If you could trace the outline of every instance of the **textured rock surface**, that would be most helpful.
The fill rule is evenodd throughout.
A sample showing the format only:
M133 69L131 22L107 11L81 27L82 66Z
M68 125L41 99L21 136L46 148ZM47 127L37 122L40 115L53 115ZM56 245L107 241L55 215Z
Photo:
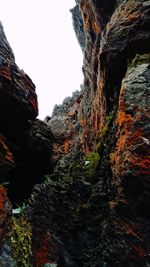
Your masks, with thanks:
M0 248L1 248L3 241L3 237L5 236L6 232L6 228L10 218L11 212L11 204L8 198L6 191L4 187L0 185Z
M51 129L55 138L55 144L53 148L53 159L55 164L57 164L59 159L59 165L62 166L62 167L75 159L79 159L81 157L80 153L81 153L80 147L82 142L80 142L80 132L82 128L77 119L78 114L78 110L81 100L82 96L82 92L80 92L80 94L78 91L74 92L72 97L69 97L64 100L62 105L57 106L57 104L55 107L51 119L46 118L45 121L47 124ZM79 154L78 152L79 149Z
M150 187L149 183L150 171L150 131L149 127L150 107L149 97L150 83L150 1L136 0L107 0L103 1L89 0L78 0L73 11L74 27L81 47L84 52L84 84L81 91L73 94L72 98L66 98L62 105L55 107L52 116L45 119L45 123L35 119L37 108L30 99L31 93L34 86L29 81L28 77L16 67L13 54L8 44L1 27L2 42L4 46L0 45L2 60L0 64L2 65L0 91L2 93L0 111L5 111L0 120L0 141L1 145L0 160L1 180L8 177L12 178L9 191L13 200L15 195L19 199L27 197L31 193L32 185L41 181L45 173L52 171L49 165L51 157L53 157L56 171L50 175L46 176L47 182L35 186L25 210L25 214L31 226L32 238L33 267L42 267L46 264L69 267L105 267L150 267ZM2 222L7 219L5 208L5 201L2 201ZM36 100L35 91L32 100ZM8 116L5 108L9 107ZM2 200L5 196L2 191ZM4 228L2 223L2 233Z
M37 97L35 91L35 86L32 82L30 78L24 73L24 71L19 69L15 63L15 59L12 51L8 43L4 33L2 24L0 24L0 102L0 112L4 115L0 117L1 128L6 128L9 133L11 118L14 124L20 123L21 125L25 120L30 119L34 119L38 114ZM8 125L6 127L6 120Z
M82 15L78 5L77 5L72 9L71 10L73 21L73 25L77 38L82 50L84 51L85 45L85 36L83 28L83 24Z
M35 184L44 180L44 175L48 172L52 171L52 166L51 159L52 151L53 135L49 127L43 122L35 118L38 114L38 107L37 98L35 90L35 86L32 81L24 71L19 69L15 63L15 59L12 51L4 33L2 24L0 22L0 183L7 187L9 197L13 205L17 205L26 200L30 195ZM5 244L3 245L5 235L9 228L7 229L8 224L11 213L11 205L4 188L0 185L0 266L18 266L12 257L11 252L11 248ZM18 227L16 230L16 240L12 236L12 240L17 243L21 240L22 237ZM28 249L22 247L22 251L25 249L24 253L27 253ZM29 266L24 264L22 267Z
M135 66L129 68L125 77L122 82L119 100L118 116L117 120L118 126L118 131L117 136L118 138L115 152L111 156L112 161L113 171L116 177L132 176L135 177L142 177L142 179L148 179L150 172L150 142L149 138L150 128L149 122L150 118L150 79L149 81L150 73L150 64L144 63L146 64L138 64Z
M11 251L10 247L6 244L4 244L1 251L0 259L0 263L1 267L18 267L17 263L15 262L11 255Z
M42 181L44 173L46 173L50 167L51 149L53 137L50 129L44 123L39 120L35 120L38 113L38 107L37 98L35 90L35 86L32 81L23 70L20 70L15 63L15 58L4 33L2 24L0 24L0 115L0 161L0 177L1 181L11 182L8 187L9 195L13 202L18 202L29 196L35 183Z
M10 170L14 168L14 162L12 154L9 147L8 146L7 142L6 141L6 140L3 135L0 135L0 180L1 182L5 180L4 179L8 177L8 174Z
M149 97L150 81L150 55L150 1L135 0L121 1L76 1L76 2L81 12L79 26L82 18L85 38L84 53L84 63L83 70L85 79L77 109L73 108L76 102L74 97L71 103L68 99L68 109L64 110L64 105L59 107L60 111L53 114L48 123L52 128L54 135L54 149L56 158L59 162L54 184L46 185L43 192L40 186L36 188L29 206L31 224L34 217L33 213L36 209L37 201L44 191L45 198L52 194L57 199L54 203L53 210L49 211L56 222L55 228L51 226L52 222L49 217L49 226L45 232L54 230L56 236L62 243L55 259L60 263L60 255L64 252L60 266L94 266L121 267L130 266L135 267L142 266L150 266L149 219L150 188L149 184L150 170L150 139L149 119L150 109ZM85 157L91 150L94 154L99 153L99 162L94 165L92 156ZM86 181L84 187L76 189L76 179L79 183ZM57 201L61 195L63 191L65 202L65 208L62 199L58 205ZM65 166L70 162L71 164L67 173L60 167ZM74 190L77 194L76 207L73 203ZM48 213L47 206L43 205L43 212ZM58 216L63 210L64 221ZM96 166L95 172L90 170L90 166ZM86 191L84 202L81 193ZM62 180L66 180L66 186L62 185ZM69 116L73 109L73 119ZM57 182L61 188L56 190ZM63 231L60 230L60 221ZM68 263L65 258L70 259ZM71 212L69 208L71 202Z
M81 100L76 113L76 121L73 123L78 125L80 132L77 143L79 142L82 152L86 154L96 148L100 132L104 125L107 114L112 111L118 100L120 90L121 82L126 72L128 60L134 58L137 53L143 54L149 52L150 42L150 32L149 1L136 1L132 0L132 1L110 1L79 1L79 7L82 13L85 37L84 62L83 71L85 77ZM56 151L61 154L62 148L59 152L59 148L56 144ZM74 146L73 141L70 145L70 151ZM66 145L66 139L63 144L64 150Z

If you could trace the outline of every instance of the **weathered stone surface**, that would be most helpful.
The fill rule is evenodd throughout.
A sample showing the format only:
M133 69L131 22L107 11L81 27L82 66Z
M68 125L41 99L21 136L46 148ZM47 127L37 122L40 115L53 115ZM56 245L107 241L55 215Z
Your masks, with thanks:
M24 137L24 149L29 151L30 155L32 152L36 155L34 156L38 156L38 153L41 157L43 156L47 157L48 156L50 157L52 150L51 152L51 148L53 143L53 135L51 130L44 122L39 120L40 119L37 119L33 121L28 121L30 125L29 129L25 132Z
M15 60L15 58L12 50L7 40L4 32L2 23L0 21L0 56L1 56L8 61L10 61L14 62Z
M81 12L78 5L77 5L72 9L70 10L72 14L73 21L73 25L78 41L82 50L84 51L85 45L85 36L83 28L83 21Z
M16 263L12 257L11 252L11 250L9 246L5 243L2 248L0 255L0 266L3 267L18 267L17 263Z
M122 82L120 95L119 100L118 116L117 120L118 124L118 132L117 134L118 138L115 152L111 156L112 161L113 171L116 177L132 176L135 177L142 177L142 179L148 179L150 172L150 142L149 138L150 128L149 122L150 118L150 79L149 81L150 73L150 64L145 63L129 68L125 77Z
M84 255L81 254L84 251L83 242L86 248L90 244L86 231L86 224L83 230L83 222L88 224L88 220L86 223L87 215L84 219L84 211L86 212L87 199L88 199L90 188L89 184L84 181L77 179L71 182L63 180L64 176L56 177L56 181L51 181L46 184L37 185L34 189L33 194L30 199L27 209L27 215L32 226L33 236L33 250L35 261L35 266L42 267L46 262L55 263L61 266L78 266L82 266ZM58 182L59 178L62 179L60 183ZM78 251L80 247L81 251Z
M27 127L27 121L35 119L38 114L38 109L37 98L35 90L35 86L29 77L25 73L24 71L19 69L15 63L15 59L12 51L6 38L4 33L2 24L0 24L0 113L2 114L0 117L0 129L2 133L9 142L14 143L19 143L22 136L24 132Z
M13 167L14 169L14 162L12 153L11 152L9 147L8 149L8 145L6 141L6 140L3 135L0 135L0 180L1 182L4 181L5 177L7 177L9 172Z
M56 228L50 226L50 230L55 229L55 235L63 244L63 249L67 250L67 255L71 262L72 266L92 266L123 267L127 266L138 267L150 266L150 240L149 214L150 192L149 179L150 175L149 140L149 111L150 65L149 57L150 49L150 1L135 0L113 1L84 1L76 1L82 13L84 34L85 34L84 63L83 70L85 79L77 109L74 109L75 101L68 100L68 108L64 113L63 104L58 113L54 113L48 123L52 128L54 135L54 147L55 155L59 163L63 162L66 167L68 162L73 162L70 166L67 173L58 167L57 171L53 185L44 191L46 197L52 192L53 198L57 197L53 209L49 212L52 216L48 219L51 225L51 217L56 218ZM73 205L72 196L76 187L74 183L75 179L90 181L90 185L87 185L88 191L83 213L83 218L80 212L82 204L81 187L78 192L77 206ZM85 171L85 166L91 163L91 159L86 161L86 156L91 150L99 154L99 161L95 172L90 179ZM63 187L64 198L66 202L64 207L63 202L56 204L61 194L54 190L57 181L57 176L61 188L61 182L66 179L68 184ZM37 199L33 197L29 207L32 222ZM62 209L66 219L64 225L57 213L61 214ZM38 195L35 191L33 195L40 199L42 192L39 186ZM63 232L56 230L60 219ZM72 160L74 155L80 155L79 162ZM56 256L58 263L61 253L58 249ZM72 190L68 189L69 180L72 182ZM69 266L64 257L62 265ZM69 114L73 107L73 117L69 118ZM67 221L70 204L72 208ZM47 214L47 207L43 203L44 210ZM77 242L80 235L80 244ZM74 169L74 165L79 166ZM79 248L77 252L75 248ZM82 236L80 230L82 229Z
M80 137L81 126L77 120L78 113L78 109L82 98L82 92L75 91L77 92L74 92L72 97L69 98L69 97L64 100L62 105L56 106L53 111L52 118L48 120L46 117L45 121L47 124L51 129L53 133L55 141L55 144L53 148L53 159L55 164L57 164L59 159L59 163L62 167L69 163L75 159L80 158L80 147L82 142L79 141ZM79 154L78 152L79 149Z
M5 188L1 185L0 186L0 250L3 242L3 237L4 237L6 233L6 229L8 222L10 218L11 212L11 204L8 198Z
M55 240L55 230L56 232L55 225L56 223L54 217L50 216L52 215L50 211L52 211L54 206L57 199L56 195L54 194L55 190L55 188L49 191L44 183L40 185L36 185L34 189L34 193L31 197L30 202L29 201L30 208L28 209L27 216L32 226L33 246L34 266L39 267L41 267L46 263L56 262L58 255L59 239L58 242ZM47 207L43 214L43 205L45 205L46 203ZM52 231L50 230L51 226L49 225L53 225L52 227ZM44 194L46 190L47 194ZM40 193L43 192L42 194Z
M51 163L50 162L53 137L51 131L43 121L35 120L38 113L38 107L37 98L35 90L35 86L32 81L24 71L19 69L15 62L15 59L12 51L4 33L2 24L0 24L0 115L0 129L1 133L0 138L1 149L0 154L0 177L1 181L10 182L8 188L9 195L14 203L20 201L29 196L37 178L37 182L42 181L44 174L50 170Z
M8 190L10 197L14 203L22 201L24 198L28 198L32 191L33 186L37 183L42 182L46 173L52 172L53 167L52 166L52 159L51 161L52 153L53 135L49 127L43 122L37 119L33 121L28 121L28 128L25 129L23 133L19 144L15 145L14 143L12 146L12 150L14 158L15 164L15 168L10 172L11 176L11 182Z
M150 26L149 13L149 1L136 1L132 0L130 1L78 1L77 3L81 11L83 20L85 38L84 61L83 71L84 75L84 84L82 94L78 108L75 121L73 122L75 131L76 141L79 145L76 150L81 151L81 154L86 154L96 148L100 133L105 124L105 120L107 116L113 109L117 103L120 91L121 82L126 72L128 60L132 59L138 53L146 53L149 51L150 43L150 34L149 30ZM64 158L64 151L62 148L62 141L58 144L54 145L54 151ZM71 142L69 142L69 149L73 151L75 138L72 138ZM75 124L78 124L79 134L75 128ZM70 137L64 142L68 143ZM60 116L59 121L63 120ZM64 132L68 132L67 128ZM53 115L51 119L53 122Z
M132 0L133 1L124 1L114 13L106 27L106 32L101 42L100 57L101 71L100 78L101 80L105 74L103 89L106 95L106 99L108 108L111 108L113 99L118 93L122 79L125 74L127 66L127 60L134 57L138 53L143 54L149 52L150 40L150 30L149 32L150 24L150 19L149 15L150 5L149 1L144 1L140 0L136 1Z
M35 267L42 267L46 264L55 264L59 266L74 267L80 266L87 267L130 267L150 267L150 189L149 180L150 174L149 123L150 105L149 101L150 71L150 1L136 0L101 1L91 0L77 0L77 5L73 10L75 28L84 53L84 84L81 91L66 99L61 106L55 107L52 117L45 118L46 125L35 118L36 114L34 106L29 96L32 91L32 84L26 87L27 81L15 65L13 56L11 51L7 61L7 54L10 48L4 35L5 50L1 47L3 57L1 71L1 91L2 95L0 111L6 110L6 97L10 100L7 105L12 108L12 113L0 118L0 129L3 135L1 141L3 150L1 154L2 160L6 165L10 162L10 157L14 162L15 168L8 171L14 183L11 182L10 195L24 198L30 195L33 184L42 181L44 174L50 172L50 161L52 156L55 164L55 171L51 176L47 176L47 182L35 186L27 206L25 213L31 224L33 237L32 244ZM29 88L29 95L24 92L24 87ZM20 108L21 114L12 119ZM14 79L14 87L10 86ZM14 93L10 94L12 87ZM10 74L12 70L13 79ZM37 99L34 94L33 99ZM52 144L54 153L52 154Z
M26 119L34 119L38 114L37 99L35 91L35 87L31 80L24 72L25 71L20 70L14 62L6 60L1 54L0 59L0 85L1 107L1 113L3 110L4 114L4 118L9 122L10 118L12 118L12 116L15 116L15 120L22 121Z

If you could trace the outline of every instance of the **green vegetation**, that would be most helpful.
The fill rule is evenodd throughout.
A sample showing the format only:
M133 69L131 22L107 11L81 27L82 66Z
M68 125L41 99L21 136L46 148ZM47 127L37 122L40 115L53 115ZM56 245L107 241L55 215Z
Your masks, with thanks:
M135 59L130 60L128 63L128 68L132 68L137 66L139 64L140 65L146 63L150 63L150 53L146 54L142 54L144 55L136 54L137 55L133 58Z
M100 161L100 157L98 152L92 152L88 154L85 158L85 164L84 168L85 170L85 174L89 177L93 176L95 173L97 168Z
M100 133L99 137L99 141L97 145L97 152L100 154L102 148L104 144L104 138L106 134L108 131L111 120L112 122L113 117L113 113L110 113L106 118L106 122Z
M31 231L30 224L23 215L19 218L13 216L11 220L11 222L9 226L8 233L6 239L11 248L12 254L12 256L14 259L18 264L18 266L23 267L31 267L31 238L32 236Z

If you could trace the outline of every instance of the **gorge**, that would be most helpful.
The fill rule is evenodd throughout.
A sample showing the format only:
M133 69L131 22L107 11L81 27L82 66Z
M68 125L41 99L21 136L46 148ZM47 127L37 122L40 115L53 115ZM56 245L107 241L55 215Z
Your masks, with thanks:
M38 106L35 86L27 74L20 70L16 64L13 52L6 38L2 24L0 26L0 162L0 267L50 267L146 267L150 266L150 145L150 126L149 122L150 114L150 0L76 0L76 6L71 10L75 32L84 56L83 72L84 76L84 83L79 91L73 93L72 97L66 98L61 106L56 105L51 116L42 121L37 119L38 111ZM19 206L18 214L13 212Z

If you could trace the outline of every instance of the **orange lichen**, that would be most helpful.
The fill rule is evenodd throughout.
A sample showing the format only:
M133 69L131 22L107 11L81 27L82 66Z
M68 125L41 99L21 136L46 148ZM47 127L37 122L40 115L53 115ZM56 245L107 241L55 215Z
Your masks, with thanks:
M143 257L147 256L147 252L145 250L142 246L138 245L134 244L136 245L133 245L134 250L137 252L139 256L143 258Z
M81 5L82 15L83 13L83 18L84 30L87 31L91 31L91 30L95 32L97 34L101 32L101 27L99 23L97 21L95 15L95 10L92 10L92 7L91 7L89 2L88 1L84 1Z
M130 114L126 114L124 111L120 110L118 116L118 126L120 127L126 123L127 124L131 123L133 120Z
M1 152L2 150L1 154L2 152L1 156L2 154L1 161L3 157L3 160L9 161L13 163L14 163L13 156L5 142L6 142L4 137L1 135L0 138L0 144L2 149Z
M38 105L36 100L32 97L30 97L29 100L29 102L35 111L37 114L38 112Z
M138 174L147 175L149 175L150 173L150 156L144 157L136 155L133 154L131 158L130 159L130 163L134 165L135 167L136 165L136 170Z
M138 234L136 233L135 229L131 228L129 228L126 230L126 234L133 237L139 238Z
M122 204L123 205L127 205L127 200L123 199L116 199L118 200L113 200L109 202L109 208L111 209L115 209L117 206Z
M139 18L140 14L137 10L136 12L135 12L131 14L129 14L128 19L128 20L131 24L135 19Z
M64 143L64 153L67 154L69 148L69 144L67 140L65 140Z
M51 239L49 234L41 236L40 241L40 245L37 247L35 247L33 246L34 265L34 267L43 267L45 263L49 263L53 264L57 262L53 259L55 253L56 253L58 249ZM52 255L49 254L51 253Z
M136 129L135 126L136 121L140 121L141 117L136 115L132 116L132 115L128 113L128 108L126 107L125 96L126 91L125 88L122 88L120 93L119 110L117 119L118 129L117 135L118 139L116 145L116 149L112 152L110 156L113 170L116 175L120 175L120 174L124 176L125 172L125 162L128 162L128 168L132 168L134 164L135 167L136 165L136 172L138 169L138 172L144 174L148 174L149 170L148 166L149 164L149 157L145 158L140 154L136 153L137 148L144 148L144 145L142 140L143 136L143 133L141 129ZM135 106L134 110L135 114L140 114L141 112L138 107ZM135 149L135 153L133 149L133 147Z
M131 16L131 22L133 21L133 17L135 17L135 18L139 15L141 14L139 13L138 12L139 2L137 1L129 1L128 5L120 6L120 7L116 16L116 13L114 17L113 16L114 22L115 23L126 24L126 22L130 21L129 19Z
M101 28L99 24L95 21L92 23L92 28L94 32L98 34L99 33L100 33L102 29Z

